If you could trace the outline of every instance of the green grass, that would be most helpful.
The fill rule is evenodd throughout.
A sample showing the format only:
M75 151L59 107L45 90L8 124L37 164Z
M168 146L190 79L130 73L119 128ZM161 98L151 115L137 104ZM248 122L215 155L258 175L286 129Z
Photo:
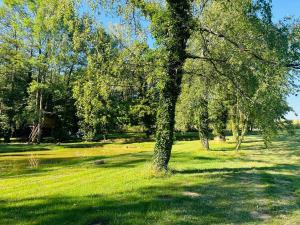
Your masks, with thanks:
M45 144L37 145L13 144L0 146L0 224L6 225L13 224L41 224L45 225L74 224L92 225L97 224L155 224L159 225L184 224L300 224L300 131L294 137L282 136L275 141L269 150L264 149L260 138L256 136L248 136L240 152L235 152L233 143L211 143L212 148L209 152L202 150L198 141L179 141L175 144L170 165L172 173L162 176L156 176L150 171L153 142L133 143L129 144L116 143L112 144L90 143L80 143L56 145ZM104 164L96 165L97 160L104 160Z

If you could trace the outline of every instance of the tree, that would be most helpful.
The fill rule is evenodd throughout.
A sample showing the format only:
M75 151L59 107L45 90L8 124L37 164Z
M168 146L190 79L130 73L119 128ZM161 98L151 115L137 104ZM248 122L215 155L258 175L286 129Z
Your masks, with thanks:
M199 134L199 138L201 142L204 149L209 150L209 141L211 134L209 115L208 105L211 97L208 88L207 90L208 85L207 78L195 75L193 76L189 75L185 75L183 80L182 91L178 101L176 113L176 125L177 129L184 130L197 130Z
M179 1L173 0L167 0L164 5L154 1L133 0L129 1L130 5L140 10L143 16L149 20L153 36L161 47L164 53L163 64L163 72L161 75L159 83L159 102L157 111L156 126L156 142L154 150L154 167L158 170L166 170L170 159L173 140L173 136L175 121L175 108L178 97L180 93L180 89L183 72L183 66L187 57L186 52L186 45L189 37L192 24L192 2L188 0Z
M187 59L204 61L214 68L218 81L228 80L232 82L236 92L243 92L238 82L244 79L242 69L255 70L261 66L265 68L274 66L283 67L296 67L290 57L287 57L287 45L282 46L277 52L277 47L284 42L284 38L277 39L283 33L271 23L271 5L270 1L261 0L257 1L247 0L221 1L177 1L173 0L159 1L130 0L125 5L120 2L121 10L126 19L135 19L139 16L146 18L150 24L151 33L162 53L162 72L158 84L160 97L157 114L156 127L156 143L154 151L154 167L159 170L166 170L170 158L173 141L175 107L181 88L184 64ZM199 39L202 43L196 48L198 54L191 54L186 48L193 42L188 42L192 34L192 40ZM234 66L239 69L232 73ZM243 62L249 62L242 66ZM272 54L275 50L276 54Z
M23 79L26 80L26 85L22 87L22 92L28 88L28 96L21 101L26 105L26 116L26 126L30 123L33 125L32 133L30 137L30 141L35 142L40 142L42 135L42 128L47 125L45 121L51 117L56 119L56 130L65 130L67 132L73 129L71 123L76 122L73 103L70 93L73 76L81 66L82 62L80 52L76 52L75 45L79 35L75 33L79 29L78 16L76 13L76 5L74 1L70 0L59 1L55 0L46 2L39 0L34 1L5 1L2 9L4 13L8 26L12 28L18 41L18 47L24 58L18 61L26 64L26 68L23 69ZM7 43L7 39L2 38L3 43ZM13 67L13 61L8 64Z
M109 130L109 126L117 125L118 121L118 117L116 113L122 106L121 104L115 105L122 93L118 90L118 85L114 85L116 80L113 75L114 67L117 62L117 57L118 51L116 47L117 42L110 37L104 30L102 27L97 27L88 16L85 20L85 42L83 46L85 50L84 51L87 58L87 67L80 72L81 77L76 81L73 90L74 97L76 101L77 112L80 119L80 127L86 140L92 140L98 131L104 131Z
M227 126L228 118L228 108L226 100L227 95L226 92L222 86L222 84L215 84L215 86L211 88L211 99L208 106L209 116L209 118L213 132L212 132L215 137L215 140L221 141L225 141L226 139L225 135L226 137L225 131Z
M26 90L30 79L30 73L28 73L28 64L29 64L26 53L23 48L25 43L24 44L23 37L24 33L20 30L18 28L20 22L17 16L13 14L10 8L2 7L0 10L0 62L0 130L6 142L10 142L11 137L17 129L23 125L22 120L22 113L25 108L25 99L27 95L23 90Z
M167 170L169 160L170 160L173 139L175 120L175 108L178 97L180 93L181 83L183 72L183 66L187 57L186 50L187 42L190 36L192 24L192 1L188 0L168 0L161 2L157 1L131 0L124 5L122 1L115 3L115 1L109 2L112 4L119 4L118 10L122 12L126 19L130 19L130 14L136 18L137 13L149 21L153 37L155 38L157 43L160 47L162 54L161 63L163 68L160 74L158 86L159 88L159 101L157 109L156 126L156 142L154 150L154 168L158 170Z
M156 73L158 70L155 66L155 61L157 58L157 53L155 50L151 50L145 43L140 43L136 41L132 44L131 44L122 50L122 62L125 58L128 63L123 63L124 69L124 75L120 77L122 80L127 79L129 84L128 90L131 94L128 102L130 110L131 117L130 122L131 125L138 125L142 126L148 139L155 129L156 111L158 100L158 90L157 86Z
M265 117L261 116L257 116L254 112L263 108L266 113L269 109L272 118L267 123L275 125L278 121L277 116L271 111L280 111L282 119L289 109L283 106L285 101L285 97L292 88L289 84L291 77L289 71L298 66L290 62L297 62L297 57L293 58L295 50L290 48L291 43L289 39L294 36L289 30L288 26L281 24L278 26L272 23L271 18L271 3L268 1L241 1L237 0L228 2L218 1L213 2L202 12L201 17L198 22L198 27L192 36L192 40L198 39L201 42L196 45L192 41L190 51L191 58L199 60L212 67L217 76L215 78L219 84L226 88L224 98L228 103L229 115L232 123L233 133L236 138L236 147L238 150L248 129L248 124L249 120L253 120L252 115L256 115L256 119L261 118L259 124L266 124L262 121ZM274 93L278 98L281 110L275 110L276 106L271 103L263 102L267 95L272 96ZM264 132L264 128L260 127L260 131Z

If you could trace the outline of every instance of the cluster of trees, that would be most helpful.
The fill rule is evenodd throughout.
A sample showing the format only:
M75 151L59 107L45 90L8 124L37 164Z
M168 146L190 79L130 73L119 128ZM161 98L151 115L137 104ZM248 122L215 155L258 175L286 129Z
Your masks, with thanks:
M225 130L229 127L232 131L239 149L247 130L256 128L261 132L267 144L278 130L288 128L290 124L285 118L286 113L292 110L287 104L286 97L297 90L293 81L299 66L300 35L298 23L292 20L286 20L277 24L272 22L271 0L195 0L178 0L152 1L140 0L92 1L91 8L84 2L69 0L4 0L0 10L0 133L7 142L13 136L29 135L30 142L40 142L42 135L50 135L59 140L67 138L80 132L86 140L91 140L97 135L126 129L135 126L141 126L148 136L155 132L154 167L159 170L166 170L169 162L173 142L174 130L197 130L204 147L209 150L209 139L216 137L221 140L225 139ZM110 12L122 21L110 31L102 26L98 16L92 16L92 10L102 13ZM154 47L149 47L146 40L150 38L156 42Z
M40 1L5 1L1 8L0 69L0 110L1 136L8 142L12 136L28 136L31 142L40 142L42 135L52 136L56 139L61 140L72 137L79 131L88 140L93 139L97 133L103 133L123 129L127 125L143 125L148 135L153 131L155 116L155 98L154 82L149 77L154 73L149 66L132 66L129 62L144 64L154 57L153 52L142 42L136 42L126 43L113 35L109 35L95 19L87 14L80 14L80 8L75 2L68 0L62 1L58 0L48 1L38 0Z

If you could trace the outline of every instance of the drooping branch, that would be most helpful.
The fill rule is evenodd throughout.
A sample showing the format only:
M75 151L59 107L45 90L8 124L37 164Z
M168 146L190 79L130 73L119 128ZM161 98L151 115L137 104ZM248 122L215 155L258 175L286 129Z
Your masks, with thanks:
M250 96L247 95L239 86L235 81L233 77L232 76L231 78L229 73L226 74L219 70L217 66L216 62L208 57L206 58L209 60L207 60L213 67L216 73L218 74L222 77L224 77L231 82L234 87L238 90L238 92L252 103L253 103L253 101ZM204 57L207 52L210 56L211 53L209 49L209 45L207 40L203 34L204 33L201 33L201 37L203 41L204 45L204 49L203 53Z
M287 67L295 69L300 70L300 63L291 63L286 65Z
M244 92L234 80L233 78L229 76L229 74L222 73L217 67L218 66L214 63L216 62L210 61L211 64L216 72L220 75L227 78L233 85L238 91L239 93L253 104L255 104L255 103L249 95Z
M300 63L293 63L283 64L276 62L268 60L264 58L260 55L256 53L252 50L246 47L242 44L232 39L226 35L222 33L217 32L209 28L205 27L199 27L199 29L201 32L205 32L213 35L225 40L226 41L230 43L235 47L241 51L241 52L245 52L251 55L251 56L264 63L280 66L283 66L289 68L300 70Z

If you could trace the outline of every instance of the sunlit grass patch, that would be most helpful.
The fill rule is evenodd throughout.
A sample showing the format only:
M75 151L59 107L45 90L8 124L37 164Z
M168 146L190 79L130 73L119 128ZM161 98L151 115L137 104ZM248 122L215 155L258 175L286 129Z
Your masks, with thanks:
M300 144L299 133L291 137L282 136L279 140L274 142L269 150L263 149L261 139L257 136L248 136L240 152L234 150L234 144L229 140L225 142L211 142L212 151L203 150L199 141L176 141L170 165L170 173L162 175L153 174L151 166L153 142L131 143L89 143L26 145L16 144L0 146L0 224L122 224L263 224L299 224L300 184ZM32 157L38 161L38 166L32 166L29 162Z

